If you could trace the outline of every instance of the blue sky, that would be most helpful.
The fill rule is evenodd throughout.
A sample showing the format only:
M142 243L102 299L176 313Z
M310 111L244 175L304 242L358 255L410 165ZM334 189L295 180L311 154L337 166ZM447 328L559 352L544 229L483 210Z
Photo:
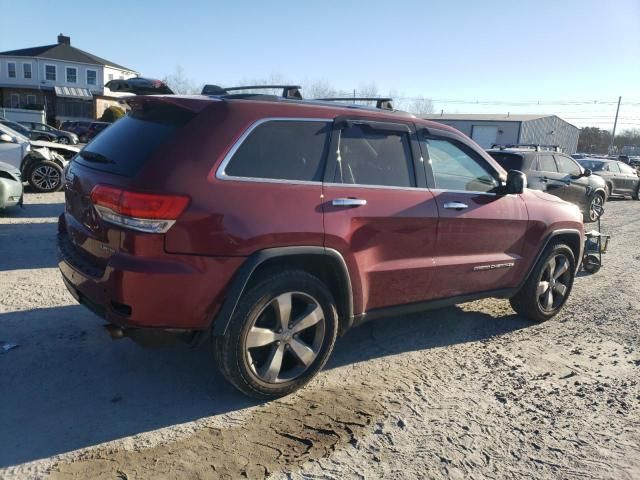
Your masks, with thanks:
M350 90L374 82L382 94L392 90L405 97L425 96L433 99L436 110L454 113L557 113L578 125L595 124L609 129L618 95L623 96L622 128L640 128L640 0L593 0L374 1L253 1L231 2L195 1L132 1L118 9L118 2L56 2L33 0L26 2L0 0L1 7L23 21L4 22L0 34L0 51L52 43L60 32L71 36L75 46L137 70L145 75L162 78L180 65L188 77L199 83L235 84L241 79L266 78L275 73L295 82L326 80L335 87ZM490 104L462 103L478 101Z

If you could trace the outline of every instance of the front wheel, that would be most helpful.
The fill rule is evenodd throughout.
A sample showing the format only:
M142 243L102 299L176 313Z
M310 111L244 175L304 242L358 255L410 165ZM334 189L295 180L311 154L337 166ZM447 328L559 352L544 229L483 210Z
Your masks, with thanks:
M573 252L565 243L555 243L547 247L535 268L523 286L510 301L513 308L517 313L535 322L540 322L550 319L560 311L568 298L572 288L574 280L576 262Z
M66 145L70 143L69 139L67 137L61 136L63 137L59 137L58 141L61 145L62 144Z
M28 182L37 192L44 193L58 191L62 186L62 168L56 163L48 161L42 161L33 166L28 176Z
M636 189L634 194L633 195L633 199L636 200L640 200L640 183L639 183Z
M588 213L584 215L584 222L594 222L598 219L600 215L605 202L605 198L603 194L597 193L593 195L590 203Z
M269 277L256 285L241 298L224 336L215 338L215 349L218 365L225 378L243 393L261 399L273 399L289 394L299 389L312 379L325 364L333 348L337 333L338 319L335 304L331 294L322 281L306 272L298 270L289 270Z

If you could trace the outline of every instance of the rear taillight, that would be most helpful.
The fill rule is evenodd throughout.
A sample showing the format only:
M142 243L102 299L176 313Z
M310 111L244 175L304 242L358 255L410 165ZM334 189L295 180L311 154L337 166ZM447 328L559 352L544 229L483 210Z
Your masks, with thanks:
M99 215L103 220L116 225L148 233L165 233L189 204L190 198L183 195L169 195L132 192L105 185L96 185L91 192L91 199Z

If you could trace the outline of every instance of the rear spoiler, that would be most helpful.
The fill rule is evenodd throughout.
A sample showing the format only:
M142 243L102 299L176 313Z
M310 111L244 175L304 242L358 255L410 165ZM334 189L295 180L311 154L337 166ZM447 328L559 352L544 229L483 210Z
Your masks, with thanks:
M135 77L128 79L115 79L110 81L105 84L105 87L114 92L131 93L137 95L170 95L174 93L166 83L160 80L141 77Z
M222 100L214 98L187 96L165 95L140 95L127 97L120 99L119 103L129 106L133 110L144 110L151 107L164 105L182 109L197 114L209 106L214 102L222 102Z

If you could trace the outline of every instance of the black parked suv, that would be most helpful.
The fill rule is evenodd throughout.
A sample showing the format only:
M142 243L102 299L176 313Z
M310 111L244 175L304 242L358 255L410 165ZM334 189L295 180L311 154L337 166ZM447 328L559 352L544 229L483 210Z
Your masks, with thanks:
M584 167L591 170L594 174L602 177L606 183L606 192L607 196L614 195L631 196L636 200L640 199L640 177L636 169L620 161L602 158L586 158L577 161Z
M506 170L520 170L526 174L529 188L541 190L559 197L578 206L582 212L585 222L593 222L597 220L600 211L598 207L603 206L607 197L605 181L600 177L592 174L591 170L584 168L568 155L551 148L534 145L512 145L508 146L495 146L487 152Z

